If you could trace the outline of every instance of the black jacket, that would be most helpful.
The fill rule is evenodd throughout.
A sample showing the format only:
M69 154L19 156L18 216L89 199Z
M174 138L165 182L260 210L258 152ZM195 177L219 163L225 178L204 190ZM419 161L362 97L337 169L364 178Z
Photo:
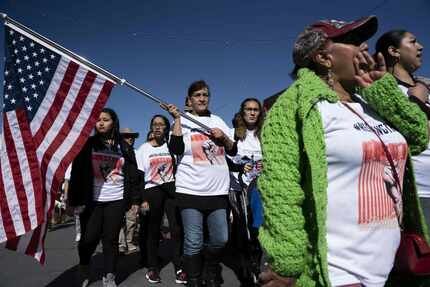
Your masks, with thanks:
M90 205L93 201L93 181L92 152L96 139L93 135L87 141L82 149L73 162L69 187L68 201L70 206ZM124 200L125 206L128 210L132 204L140 204L139 187L139 180L140 178L137 171L137 167L134 150L127 143L123 142L121 144L121 151L125 160L123 168L124 178Z

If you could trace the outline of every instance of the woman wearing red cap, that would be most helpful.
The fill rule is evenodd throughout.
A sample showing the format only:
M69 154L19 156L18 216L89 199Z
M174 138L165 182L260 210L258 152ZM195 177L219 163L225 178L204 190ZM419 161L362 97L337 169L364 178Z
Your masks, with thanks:
M360 286L383 287L389 277L400 240L400 225L424 235L423 224L411 173L407 172L409 152L416 154L427 148L428 134L426 118L416 105L409 102L397 86L395 79L386 71L383 56L379 55L376 63L368 53L366 41L377 31L377 17L368 17L348 23L337 21L320 21L307 28L299 36L294 45L293 58L296 65L296 82L279 97L267 116L262 133L263 171L259 179L259 184L264 204L265 222L261 229L259 239L269 258L270 269L260 275L264 286Z

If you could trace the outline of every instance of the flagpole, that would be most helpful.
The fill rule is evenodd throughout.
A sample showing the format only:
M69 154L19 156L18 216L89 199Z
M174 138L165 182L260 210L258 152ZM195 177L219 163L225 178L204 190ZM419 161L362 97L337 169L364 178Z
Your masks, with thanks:
M4 19L5 24L10 23L14 25L33 36L41 41L46 43L52 46L56 49L73 59L80 62L104 76L117 84L125 85L133 90L159 104L166 103L160 99L141 89L124 79L119 77L104 69L96 65L84 58L69 50L55 42L43 36L17 21L11 18L4 13L0 12L0 16ZM179 111L181 116L185 118L194 123L202 128L207 132L210 133L211 128L207 126L183 112Z
M141 89L132 84L127 81L124 81L122 84L143 95L150 99L159 104L165 104L162 100L152 95ZM185 118L194 123L202 128L207 132L210 133L211 128L207 126L195 119L191 117L182 111L179 110L180 115Z
M117 84L121 83L122 79L113 74L94 64L81 56L78 55L69 50L55 42L45 37L24 25L17 21L11 18L4 13L0 13L1 17L5 20L5 24L10 23L14 25L33 36L38 39L52 46L68 56L82 63L95 70L101 74Z

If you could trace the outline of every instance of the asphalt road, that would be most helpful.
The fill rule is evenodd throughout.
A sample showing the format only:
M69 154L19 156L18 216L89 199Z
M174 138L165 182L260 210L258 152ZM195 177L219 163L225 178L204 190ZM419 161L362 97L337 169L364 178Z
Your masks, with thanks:
M57 229L48 232L46 242L47 258L45 266L40 266L35 260L30 257L10 251L0 247L0 287L75 287L78 257L74 240L74 226L69 224L61 226ZM163 268L160 275L162 279L162 284L150 284L146 281L145 276L146 269L141 269L138 264L139 258L138 252L130 255L121 256L118 263L117 282L119 286L135 287L150 286L159 286L178 287L183 286L174 282L174 272L173 265L170 263ZM91 287L103 286L101 281L102 275L103 258L99 247L95 255L93 256L92 267ZM224 286L232 287L239 286L239 282L231 269L223 265L223 272Z

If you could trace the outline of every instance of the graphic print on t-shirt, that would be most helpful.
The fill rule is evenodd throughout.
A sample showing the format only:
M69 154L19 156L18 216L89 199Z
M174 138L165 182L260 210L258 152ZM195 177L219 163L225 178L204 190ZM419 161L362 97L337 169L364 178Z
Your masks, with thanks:
M394 179L390 164L387 159L382 145L380 141L371 140L373 141L364 142L362 146L363 150L363 159L359 176L359 180L358 187L359 191L358 196L359 213L358 220L359 225L365 225L369 224L389 222L397 219L396 209L401 217L402 209L402 194ZM399 144L388 144L386 145L394 162L400 181L403 182L404 168L407 156L408 145L404 143ZM389 192L393 195L396 201L396 205L394 205L393 199L390 197Z
M100 182L106 182L111 181L112 183L116 183L122 173L122 168L124 164L124 159L121 155L117 154L101 153L93 152L92 159L94 175L95 181Z
M220 165L225 164L225 159L224 148L216 145L208 136L201 134L192 134L191 137L191 143L193 159L194 164L203 165Z
M159 156L151 158L150 159L150 177L149 181L153 183L160 184L162 184L166 182L170 182L172 179L173 174L173 170L172 159L170 155L169 156L159 157Z

